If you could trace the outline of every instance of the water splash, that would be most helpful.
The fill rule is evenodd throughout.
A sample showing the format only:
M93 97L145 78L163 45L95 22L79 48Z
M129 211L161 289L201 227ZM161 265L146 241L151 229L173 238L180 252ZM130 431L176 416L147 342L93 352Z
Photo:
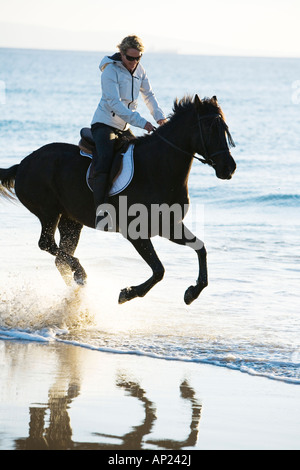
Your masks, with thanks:
M31 283L28 281L22 281L22 283L15 282L13 286L7 287L0 293L0 330L17 330L30 333L55 331L56 332L81 328L93 324L94 319L84 300L84 291L80 288L49 289L49 284L43 286L41 283Z

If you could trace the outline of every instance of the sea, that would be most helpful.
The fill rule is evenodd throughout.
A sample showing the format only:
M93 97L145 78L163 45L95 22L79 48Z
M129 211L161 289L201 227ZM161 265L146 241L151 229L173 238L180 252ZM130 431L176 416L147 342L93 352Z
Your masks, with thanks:
M207 56L145 53L142 60L159 103L167 115L171 114L175 98L198 94L200 98L217 96L236 146L231 152L238 166L232 180L219 180L211 167L194 161L189 179L190 209L186 223L204 242L207 250L209 285L190 307L184 303L184 291L198 279L198 260L193 250L156 237L152 242L166 270L164 279L144 297L119 306L118 299L120 289L145 281L152 273L127 240L119 234L104 233L84 227L76 254L88 274L87 285L82 288L65 286L55 266L53 257L37 248L41 225L37 218L18 202L0 200L0 343L15 342L66 343L100 352L152 357L158 366L162 360L207 364L296 385L300 382L300 59L282 58ZM0 49L0 167L5 168L20 162L27 154L50 142L78 143L80 128L89 126L101 94L99 64L103 56L115 51L91 52ZM140 97L139 112L154 124L145 103ZM132 128L136 135L142 135L144 130Z

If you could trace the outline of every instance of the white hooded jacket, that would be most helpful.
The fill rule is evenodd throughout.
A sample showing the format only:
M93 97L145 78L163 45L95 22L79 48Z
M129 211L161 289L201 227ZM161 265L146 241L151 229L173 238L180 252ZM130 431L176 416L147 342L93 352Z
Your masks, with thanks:
M103 123L121 130L126 130L129 124L136 127L144 128L147 122L136 110L137 106L137 99L140 91L151 114L156 122L166 117L159 106L152 89L146 73L144 69L139 62L133 74L128 71L122 62L120 53L116 53L111 57L106 56L101 62L99 68L102 73L101 78L102 96L94 115L91 124L98 123Z

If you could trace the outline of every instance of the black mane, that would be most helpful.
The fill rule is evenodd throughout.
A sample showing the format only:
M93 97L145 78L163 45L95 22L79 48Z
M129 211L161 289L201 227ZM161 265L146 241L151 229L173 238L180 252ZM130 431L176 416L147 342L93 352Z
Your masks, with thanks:
M223 112L217 101L216 95L211 98L206 97L201 100L199 98L199 102L200 106L199 108L200 114L220 114L224 121L225 117ZM185 95L181 100L175 99L173 107L173 113L168 118L171 119L188 110L195 108L195 99L189 95Z
M173 106L172 112L168 117L168 122L161 127L158 127L152 134L140 136L136 138L135 143L144 143L148 140L152 140L157 132L160 132L161 129L168 129L170 125L178 119L179 117L188 112L199 112L200 115L211 114L219 114L225 122L225 117L223 112L217 101L217 99L214 95L211 99L206 97L201 100L199 98L199 108L197 108L195 102L195 98L190 95L185 95L182 99L175 98Z

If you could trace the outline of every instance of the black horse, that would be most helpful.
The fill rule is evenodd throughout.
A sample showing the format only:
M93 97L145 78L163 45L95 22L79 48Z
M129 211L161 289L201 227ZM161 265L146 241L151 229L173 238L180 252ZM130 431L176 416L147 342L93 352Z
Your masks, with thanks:
M208 284L207 277L206 251L203 243L194 236L184 225L182 221L189 205L188 186L188 179L194 157L213 167L218 178L229 180L237 167L230 153L228 144L234 146L221 109L215 97L200 100L197 94L194 99L187 97L175 102L169 121L150 135L140 137L135 140L134 160L135 170L133 179L127 188L120 194L109 198L109 202L119 215L114 230L124 234L153 271L152 276L142 284L123 289L120 294L119 303L123 303L136 297L143 297L164 275L164 268L155 251L150 238L156 235L167 236L173 242L191 247L196 251L199 263L199 275L195 286L191 286L186 290L184 298L186 304L190 304ZM66 283L70 285L73 277L77 284L85 284L86 274L78 259L73 256L78 243L83 225L94 228L95 214L92 194L86 183L86 172L90 161L86 158L82 157L78 146L64 143L51 143L40 148L9 169L0 169L0 196L10 196L13 188L17 197L25 207L39 218L42 228L39 243L40 248L55 256L56 265ZM158 226L154 225L149 216L148 236L132 236L120 223L121 196L125 196L128 208L138 205L143 205L150 215L152 205L178 206L182 209L180 217L172 217L171 228L166 235L161 228L161 220ZM58 247L54 237L57 226L60 233L60 242ZM125 219L129 225L135 217L132 215ZM203 158L196 157L195 153L201 154Z

